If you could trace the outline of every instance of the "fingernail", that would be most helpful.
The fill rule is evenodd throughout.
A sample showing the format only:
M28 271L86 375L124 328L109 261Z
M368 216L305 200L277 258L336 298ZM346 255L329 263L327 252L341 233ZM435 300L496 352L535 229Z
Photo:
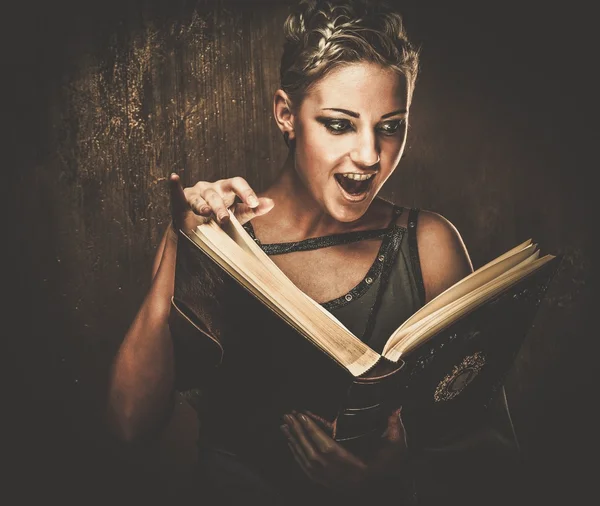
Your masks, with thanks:
M218 217L219 221L224 221L230 216L226 213L221 213L223 214L219 214Z
M210 206L203 206L200 210L201 213L207 213L211 210Z
M308 420L307 416L303 414L299 414L299 418L300 418L302 422L307 423L308 421Z
M250 195L248 198L248 205L251 207L256 207L259 205L259 201L258 200L254 195Z

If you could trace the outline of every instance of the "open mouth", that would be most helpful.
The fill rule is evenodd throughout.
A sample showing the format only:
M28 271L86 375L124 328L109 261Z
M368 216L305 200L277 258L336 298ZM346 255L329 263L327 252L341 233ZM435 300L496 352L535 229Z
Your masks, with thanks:
M354 196L360 196L368 191L374 179L374 174L339 173L334 175L338 183L347 194Z

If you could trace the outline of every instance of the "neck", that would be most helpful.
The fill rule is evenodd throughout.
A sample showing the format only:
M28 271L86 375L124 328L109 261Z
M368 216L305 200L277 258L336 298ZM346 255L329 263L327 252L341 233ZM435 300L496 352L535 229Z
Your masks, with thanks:
M290 152L276 180L261 196L273 198L275 205L274 210L266 215L270 219L275 219L285 228L293 229L297 241L309 237L313 237L349 231L356 227L356 223L346 223L340 222L331 217L326 210L312 196L295 170L293 153Z

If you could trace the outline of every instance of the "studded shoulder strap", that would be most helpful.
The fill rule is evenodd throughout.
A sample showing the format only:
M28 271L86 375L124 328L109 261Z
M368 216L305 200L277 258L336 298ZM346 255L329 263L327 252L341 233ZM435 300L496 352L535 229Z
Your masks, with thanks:
M395 263L396 258L399 252L404 233L404 229L394 226L397 220L403 212L405 208L394 205L394 209L392 219L388 227L391 233L389 250L384 259L384 263L380 278L380 282L374 303L370 309L364 333L361 339L364 342L368 342L372 335L375 325L377 314L381 305L382 299L390 277L391 271Z

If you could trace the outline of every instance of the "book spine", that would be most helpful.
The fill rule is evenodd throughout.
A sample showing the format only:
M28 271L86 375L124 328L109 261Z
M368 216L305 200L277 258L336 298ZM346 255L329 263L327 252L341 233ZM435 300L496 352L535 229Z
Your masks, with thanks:
M404 366L403 362L394 363L382 357L375 367L366 374L354 380L348 389L345 401L336 418L334 425L334 439L353 453L366 457L378 447L377 443L385 433L390 415L401 407L401 387L403 379Z

